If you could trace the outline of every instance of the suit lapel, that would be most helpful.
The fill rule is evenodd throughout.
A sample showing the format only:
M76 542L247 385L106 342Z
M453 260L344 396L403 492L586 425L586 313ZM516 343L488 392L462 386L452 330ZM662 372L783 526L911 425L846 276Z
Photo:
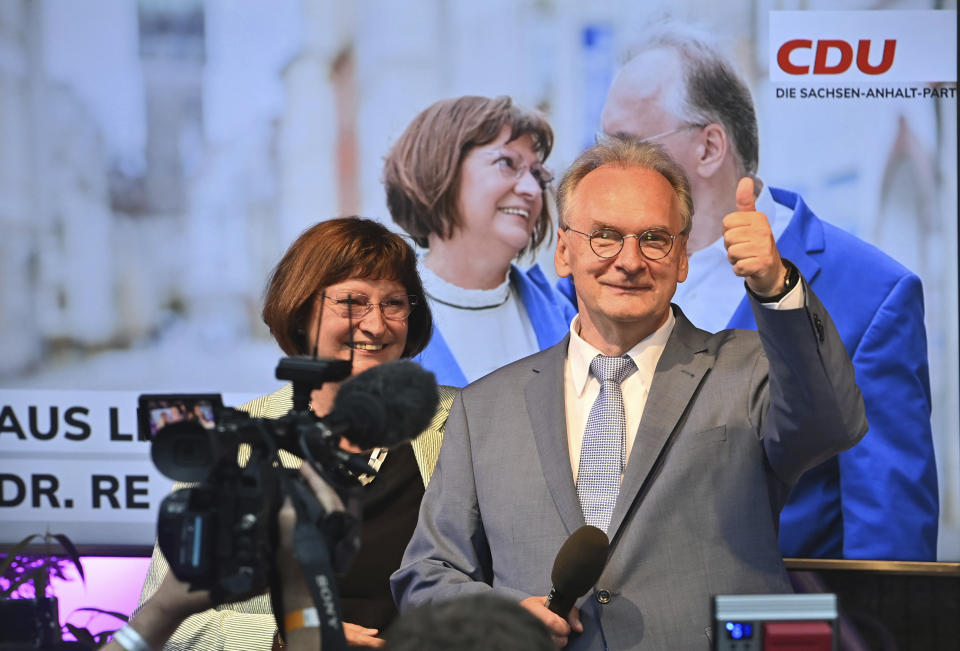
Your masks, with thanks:
M568 533L572 532L585 523L573 480L569 454L564 401L564 366L569 336L537 357L531 369L531 376L523 389L530 424L538 451L542 472L549 491Z
M679 309L675 307L676 324L658 363L615 507L610 524L609 535L612 541L628 513L638 498L665 445L679 422L706 372L711 368L714 358L706 349L707 334L693 327Z
M775 193L773 198L784 205L793 208L794 212L789 224L778 240L777 245L781 255L792 261L798 268L808 283L812 283L818 276L820 269L818 257L825 250L825 243L822 223L815 219L800 197L789 193Z

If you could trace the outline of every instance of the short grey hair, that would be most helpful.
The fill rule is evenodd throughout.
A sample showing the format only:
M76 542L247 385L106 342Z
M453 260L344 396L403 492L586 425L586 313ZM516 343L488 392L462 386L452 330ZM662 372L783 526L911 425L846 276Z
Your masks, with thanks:
M671 49L677 53L682 67L685 93L671 107L679 118L694 124L720 123L732 141L742 176L753 176L757 173L759 153L758 123L751 93L732 62L720 49L709 35L693 26L669 22L664 22L650 28L641 36L640 45L629 53L632 58L644 52L660 49Z
M670 184L679 200L681 217L683 226L681 233L686 234L690 232L694 207L688 179L682 169L659 144L622 137L606 137L580 154L564 174L557 189L557 202L560 227L565 228L568 223L568 214L572 194L584 177L592 171L604 165L611 165L625 169L634 167L652 170L662 175Z

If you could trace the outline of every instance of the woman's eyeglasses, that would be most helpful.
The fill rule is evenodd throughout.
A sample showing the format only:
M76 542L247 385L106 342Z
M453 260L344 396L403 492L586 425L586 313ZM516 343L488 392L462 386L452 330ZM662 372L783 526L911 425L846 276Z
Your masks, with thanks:
M361 293L349 292L338 292L323 296L324 300L330 305L335 314L343 318L360 319L367 315L375 306L379 306L382 314L385 319L398 321L407 319L417 304L417 297L413 295L404 295L392 296L379 303L375 303L367 296Z
M553 174L540 163L526 164L518 155L502 150L492 150L485 153L492 159L492 164L496 167L503 178L514 181L520 181L528 169L543 191L554 179Z

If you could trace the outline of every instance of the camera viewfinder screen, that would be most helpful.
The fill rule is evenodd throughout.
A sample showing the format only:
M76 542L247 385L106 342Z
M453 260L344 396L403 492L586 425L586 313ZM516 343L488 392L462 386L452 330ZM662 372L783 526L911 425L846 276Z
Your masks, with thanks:
M140 397L140 406L141 425L146 427L152 439L160 429L168 425L179 422L190 421L197 423L206 429L213 429L216 425L216 411L222 407L222 402L219 395L196 395L185 394L168 396L144 395Z

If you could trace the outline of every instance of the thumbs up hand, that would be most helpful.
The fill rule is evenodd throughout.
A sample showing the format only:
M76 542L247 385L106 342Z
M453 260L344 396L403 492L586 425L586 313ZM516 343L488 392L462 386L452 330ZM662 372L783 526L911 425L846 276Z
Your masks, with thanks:
M736 192L736 211L725 216L722 223L722 231L728 258L736 275L744 278L747 285L756 295L767 297L781 293L785 288L786 268L781 259L766 215L756 211L753 178L745 177L740 180Z

